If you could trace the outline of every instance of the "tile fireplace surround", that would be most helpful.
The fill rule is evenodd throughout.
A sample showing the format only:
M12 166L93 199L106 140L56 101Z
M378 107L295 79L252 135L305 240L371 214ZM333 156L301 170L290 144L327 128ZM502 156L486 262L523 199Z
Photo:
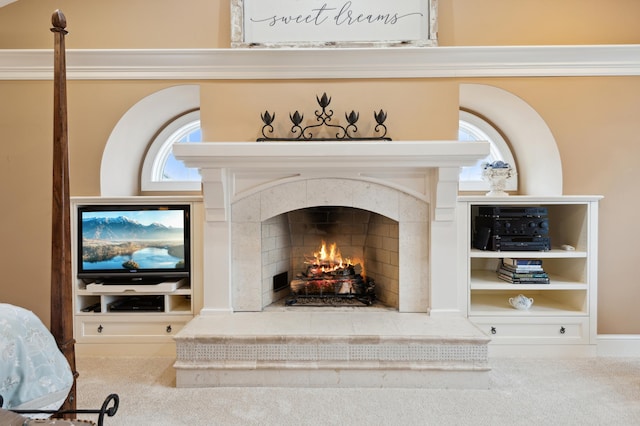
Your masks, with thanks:
M488 154L488 143L449 141L362 141L352 142L220 142L176 145L173 153L188 166L201 169L206 222L204 228L203 310L176 336L177 358L177 386L398 386L421 387L486 387L488 338L466 320L466 293L457 274L458 243L455 208L458 189L459 167L473 164ZM375 213L397 222L397 287L394 305L382 307L332 308L276 307L283 294L273 291L272 276L287 269L287 224L278 226L278 218L291 211L318 206L352 207Z

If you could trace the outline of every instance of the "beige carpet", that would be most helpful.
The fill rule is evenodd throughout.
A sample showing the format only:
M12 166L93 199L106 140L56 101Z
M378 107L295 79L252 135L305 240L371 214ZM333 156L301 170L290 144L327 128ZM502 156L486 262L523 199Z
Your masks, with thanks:
M109 393L119 393L120 405L117 415L105 419L105 426L134 425L410 425L640 425L640 359L603 358L591 359L492 359L491 386L490 390L402 389L217 388L193 389L175 389L175 375L170 358L79 358L77 362L78 372L78 408L98 408Z

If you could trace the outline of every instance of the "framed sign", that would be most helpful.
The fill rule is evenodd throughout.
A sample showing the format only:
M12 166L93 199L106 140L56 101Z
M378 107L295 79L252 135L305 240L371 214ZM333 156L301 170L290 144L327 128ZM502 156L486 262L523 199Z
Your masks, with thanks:
M400 46L435 46L437 42L437 0L240 0L231 0L231 35L232 47L305 47Z

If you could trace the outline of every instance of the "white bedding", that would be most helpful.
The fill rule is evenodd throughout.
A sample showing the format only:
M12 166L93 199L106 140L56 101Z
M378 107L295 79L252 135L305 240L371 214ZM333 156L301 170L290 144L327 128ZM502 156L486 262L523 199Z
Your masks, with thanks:
M37 316L30 311L13 305L0 303L0 393L4 400L2 408L14 409L56 410L61 406L69 392L73 383L73 375L66 359L58 348L54 338Z

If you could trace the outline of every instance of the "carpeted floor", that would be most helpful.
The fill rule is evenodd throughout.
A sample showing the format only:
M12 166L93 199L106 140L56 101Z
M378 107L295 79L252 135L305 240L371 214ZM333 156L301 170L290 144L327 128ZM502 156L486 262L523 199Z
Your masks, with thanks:
M550 359L491 359L491 387L487 390L423 389L233 388L176 389L172 358L81 358L77 360L78 372L78 408L99 408L108 394L117 393L121 400L116 416L105 419L105 426L128 425L284 425L556 425L640 425L640 358ZM95 416L79 416L95 420Z

